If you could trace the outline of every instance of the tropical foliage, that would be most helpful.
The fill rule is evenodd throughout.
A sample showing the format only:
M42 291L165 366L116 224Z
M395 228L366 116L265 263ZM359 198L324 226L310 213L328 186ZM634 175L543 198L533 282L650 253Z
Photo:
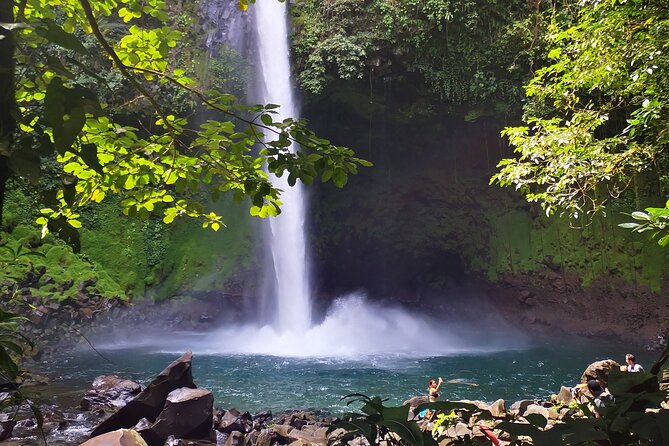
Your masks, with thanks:
M447 0L410 0L401 2L384 0L341 0L324 2L307 0L294 5L297 28L294 51L296 56L298 80L305 90L318 94L336 84L337 79L350 80L365 79L366 83L394 80L412 91L414 102L420 97L457 106L463 104L483 106L477 109L476 116L507 113L521 98L521 86L533 58L537 26L538 2L530 7L525 1L511 1L470 0L454 2Z
M4 20L3 29L12 33L10 41L16 50L16 83L6 88L16 90L16 104L11 115L17 117L18 132L4 132L2 157L13 172L37 180L44 157L55 156L62 169L62 186L51 206L43 209L38 220L45 234L50 231L65 232L81 227L79 208L89 203L100 202L111 194L122 194L121 206L125 214L145 219L152 215L160 215L166 224L183 215L200 219L203 226L217 230L224 224L221 216L203 204L223 194L231 194L239 201L250 197L252 215L263 217L280 213L280 191L272 184L266 171L280 176L286 174L291 185L298 180L308 184L319 178L343 187L349 174L368 163L354 156L352 151L320 138L295 119L275 120L277 105L243 106L232 95L215 90L200 91L197 82L182 69L172 64L171 49L177 46L181 33L168 25L167 3L159 0L147 1L29 0L15 2L11 20ZM100 74L107 71L116 73L120 81L116 87L134 94L131 102L142 102L153 111L153 119L131 122L118 118L117 110L130 104L101 101L97 92L113 89ZM211 118L198 125L172 112L161 94L166 87L176 90L210 110ZM107 57L94 65L89 64L91 54L103 54ZM294 153L289 149L295 142L300 148Z
M538 70L526 88L525 125L505 128L504 132L519 157L502 160L492 182L519 189L528 201L539 203L547 214L565 211L573 217L602 210L613 198L617 198L632 185L639 205L645 195L666 195L666 148L669 141L669 124L666 118L669 99L668 69L669 21L665 2L660 0L610 0L598 1L582 0L573 3L570 15L556 13L546 35L548 64ZM644 183L657 193L658 181L661 194L643 194Z

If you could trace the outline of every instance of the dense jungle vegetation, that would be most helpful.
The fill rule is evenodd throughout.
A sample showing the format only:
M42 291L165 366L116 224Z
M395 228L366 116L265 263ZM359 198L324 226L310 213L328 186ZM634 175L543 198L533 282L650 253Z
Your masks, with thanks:
M276 214L281 199L261 168L265 159L274 171L288 170L292 181L349 183L344 193L321 183L312 188L311 240L321 288L332 291L363 287L380 296L390 290L439 289L464 277L484 277L493 282L508 273L520 273L548 267L577 274L585 285L603 277L661 290L666 270L666 253L643 234L637 236L618 226L653 231L665 245L666 147L666 16L662 2L565 2L411 0L406 2L375 0L302 1L291 4L294 71L310 127L342 147L319 138L298 121L272 122L272 107L242 106L252 71L248 55L223 44L211 49L203 41L217 25L205 19L200 2L55 2L34 0L4 7L4 33L2 61L15 60L14 72L3 71L3 128L2 183L3 265L11 284L36 271L56 281L49 286L37 282L35 294L57 300L76 293L75 277L96 276L100 294L164 297L215 290L238 295L257 278L259 249L256 223L247 216ZM487 186L491 176L494 183L514 186L524 194L529 206L514 193ZM291 138L303 143L303 155L292 156L284 149ZM252 154L257 130L268 134L263 152ZM350 178L365 158L376 166ZM193 232L195 227L219 228L226 230Z

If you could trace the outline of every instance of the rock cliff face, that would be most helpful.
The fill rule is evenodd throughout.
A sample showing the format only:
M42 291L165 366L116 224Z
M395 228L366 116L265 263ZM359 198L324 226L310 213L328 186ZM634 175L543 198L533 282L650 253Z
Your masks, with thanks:
M669 308L663 296L622 281L601 278L585 287L581 285L579 277L573 274L546 271L532 274L506 275L500 284L490 285L488 293L494 296L500 314L513 325L523 328L529 332L550 337L562 335L596 339L655 350L662 348L669 333Z

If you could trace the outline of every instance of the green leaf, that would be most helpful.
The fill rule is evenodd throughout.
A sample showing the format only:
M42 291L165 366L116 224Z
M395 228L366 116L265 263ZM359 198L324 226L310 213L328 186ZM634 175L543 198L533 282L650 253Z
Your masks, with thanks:
M68 205L69 206L73 206L76 198L76 182L64 182L63 187L63 198Z
M418 446L424 446L424 437L417 423L412 420L408 420L409 404L399 407L384 407L382 412L383 420L381 421L381 425L386 427L392 432L396 434L409 445Z
M94 94L89 90L78 86L71 88L65 86L60 78L54 77L49 84L44 102L45 109L44 113L46 121L53 129L54 146L62 154L70 149L85 124L86 113L97 115L101 114L100 106Z
M669 234L668 234L666 235L665 235L658 240L658 244L663 247L667 247L665 246L669 245Z
M0 347L0 370L4 374L6 378L13 382L18 377L19 371L17 364L14 362L5 349L1 344Z
M612 395L626 394L634 391L643 390L656 391L658 385L656 376L650 373L645 372L629 373L622 372L618 370L613 370L609 373L608 388Z
M637 219L635 220L650 221L651 219L651 217L647 213L639 211L636 211L631 213L632 218Z
M540 432L536 427L530 424L526 424L507 422L502 422L495 426L496 428L508 433L513 437L524 436L534 437L536 435Z
M88 50L83 45L76 36L63 30L62 27L50 19L43 19L47 27L46 29L39 27L36 29L36 33L42 37L55 44L67 49L73 50L82 54L87 54Z
M273 122L273 121L272 117L268 114L262 114L260 118L263 124L264 124L267 126L271 126Z
M103 171L103 168L98 159L97 145L89 143L87 144L82 144L81 146L79 155L86 164L89 167L97 172L97 173L102 175Z

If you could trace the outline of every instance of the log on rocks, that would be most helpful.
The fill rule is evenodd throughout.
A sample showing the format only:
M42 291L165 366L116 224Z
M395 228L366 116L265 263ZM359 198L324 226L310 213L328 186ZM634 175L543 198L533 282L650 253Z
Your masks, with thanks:
M164 407L166 399L170 392L182 387L195 388L192 376L192 352L186 353L166 367L152 382L148 387L133 399L93 430L90 436L92 438L114 430L133 427L143 418L147 418L150 422L154 422Z

